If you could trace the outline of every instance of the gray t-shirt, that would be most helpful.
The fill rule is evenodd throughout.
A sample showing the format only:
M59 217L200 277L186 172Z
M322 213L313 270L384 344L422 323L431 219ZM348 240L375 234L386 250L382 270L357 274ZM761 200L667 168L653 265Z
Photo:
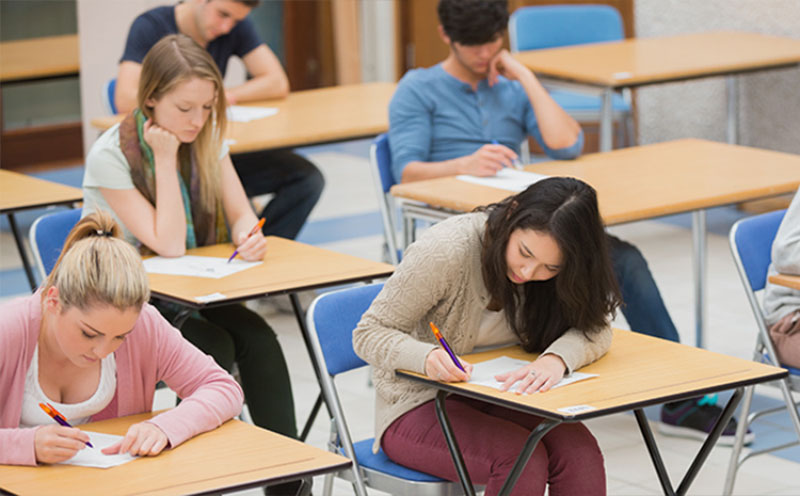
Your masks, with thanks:
M90 150L87 157L82 187L84 201L82 217L99 210L103 210L110 213L122 228L124 239L137 247L139 243L108 204L100 191L101 188L125 190L126 189L135 189L131 176L130 167L119 145L119 123L110 128L99 137ZM228 154L229 150L227 143L223 143L220 152L220 161Z

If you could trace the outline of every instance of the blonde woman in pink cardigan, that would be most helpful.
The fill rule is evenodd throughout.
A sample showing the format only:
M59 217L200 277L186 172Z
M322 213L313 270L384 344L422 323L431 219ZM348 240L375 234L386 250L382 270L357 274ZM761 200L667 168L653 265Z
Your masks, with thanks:
M58 425L38 407L39 402L52 403L72 425L151 411L155 385L162 380L184 400L177 407L143 422L132 425L119 443L103 450L106 454L124 452L144 456L153 456L198 434L215 428L239 413L243 403L243 393L231 376L183 338L147 301L149 297L148 281L139 256L131 245L119 238L119 228L108 214L97 212L81 220L70 233L58 262L42 288L33 295L13 300L0 305L0 464L31 465L64 461L86 447L87 435L78 429Z

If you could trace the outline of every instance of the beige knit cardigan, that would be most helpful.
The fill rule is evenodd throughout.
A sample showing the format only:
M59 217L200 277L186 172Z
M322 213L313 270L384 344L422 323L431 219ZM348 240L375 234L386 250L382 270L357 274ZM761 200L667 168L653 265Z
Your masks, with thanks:
M487 308L490 298L483 281L480 257L482 240L487 216L483 213L471 213L453 217L428 229L420 239L408 248L401 263L382 289L353 332L354 351L372 366L376 391L375 427L376 431L374 449L377 453L382 435L391 423L405 413L434 398L436 393L434 388L396 377L394 371L400 368L424 374L426 356L437 346L427 322L432 321L437 325L455 353L460 355L470 353L475 345L482 312ZM591 342L579 330L571 329L544 351L563 358L568 373L596 360L608 350L612 339L611 327L593 335Z

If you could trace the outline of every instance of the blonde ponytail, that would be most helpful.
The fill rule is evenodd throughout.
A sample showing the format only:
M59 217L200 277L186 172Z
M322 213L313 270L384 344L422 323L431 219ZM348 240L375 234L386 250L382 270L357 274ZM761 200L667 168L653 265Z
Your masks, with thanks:
M59 257L45 284L43 297L50 287L57 287L60 302L65 309L73 306L83 310L98 304L110 305L119 310L133 308L140 309L149 298L149 283L140 256L132 246L120 237L121 230L109 213L97 211L80 220L70 232Z

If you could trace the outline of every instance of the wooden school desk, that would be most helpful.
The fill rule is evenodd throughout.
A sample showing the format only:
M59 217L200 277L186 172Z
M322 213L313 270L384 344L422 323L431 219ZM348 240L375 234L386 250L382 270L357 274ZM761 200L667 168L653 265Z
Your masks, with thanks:
M269 235L267 239L267 249L263 264L219 279L153 274L149 274L151 292L154 297L182 305L182 310L172 323L179 328L192 311L268 296L288 294L318 381L322 372L312 353L303 311L296 295L297 292L388 277L395 270L392 265L368 260ZM207 256L228 258L235 250L232 244L223 244L187 250L187 255ZM300 437L304 441L323 401L323 396L319 394ZM202 297L213 294L221 295L211 301Z
M664 493L668 495L685 494L733 413L742 395L744 386L775 380L787 376L786 370L746 360L727 356L629 331L615 330L612 345L607 354L594 363L582 368L580 372L595 373L599 376L541 394L521 395L464 383L442 383L416 373L399 370L398 375L437 388L436 411L460 478L467 494L475 494L447 417L444 400L449 393L461 395L539 416L545 419L531 434L500 493L508 495L539 440L552 428L563 422L575 422L625 411L633 410ZM735 388L735 392L677 488L673 488L644 412L645 407ZM527 354L519 346L462 356L465 361L476 363L505 355L518 359L533 360L536 355Z
M44 37L4 42L0 43L0 82L29 81L78 75L79 69L79 59L78 34Z
M352 464L349 459L237 420L230 420L217 429L199 435L171 450L167 450L154 457L145 457L111 468L103 469L63 465L51 465L32 467L0 465L0 492L6 491L17 495L102 496L110 494L146 494L150 495L213 494L236 491L340 470ZM153 416L149 413L80 425L81 429L120 435L124 435L130 425Z
M693 219L695 307L697 345L702 347L705 312L705 216L697 214L703 209L796 191L800 182L800 156L796 155L695 139L686 139L581 156L574 161L554 161L527 166L525 170L553 176L571 176L585 181L597 190L601 215L607 226L692 211ZM413 219L437 220L455 213L468 212L478 206L494 203L514 193L469 183L451 177L394 185L390 193L399 201L403 213L405 237L413 239Z
M22 174L0 169L0 213L7 216L22 263L31 288L35 290L37 286L23 243L23 238L18 229L14 215L18 211L55 205L70 204L81 201L83 196L80 189L43 180Z
M800 276L796 275L784 274L778 274L769 277L769 282L796 290L800 290Z
M745 32L707 32L655 38L637 38L614 42L580 45L522 52L513 55L523 64L532 70L546 82L554 82L559 86L579 86L581 90L601 94L603 98L600 127L600 151L610 151L612 141L612 93L627 88L714 76L727 76L728 108L727 134L729 144L738 142L738 87L736 74L800 65L800 40Z
M347 140L377 135L388 130L388 105L396 87L396 83L382 83L378 82L338 86L294 92L284 99L250 103L245 105L278 108L278 113L272 116L248 122L229 122L226 137L235 141L229 146L232 154L269 149L300 146ZM92 126L104 130L121 121L122 115L92 119Z

